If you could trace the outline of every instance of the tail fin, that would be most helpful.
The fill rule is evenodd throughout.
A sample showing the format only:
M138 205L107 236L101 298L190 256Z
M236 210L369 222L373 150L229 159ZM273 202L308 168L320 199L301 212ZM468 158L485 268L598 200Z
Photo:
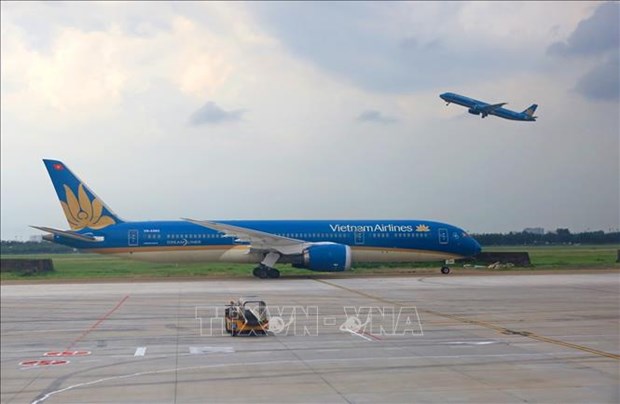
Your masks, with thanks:
M522 112L530 117L532 117L534 113L538 106L537 104L532 104L532 105Z
M44 163L46 167L66 217L71 229L75 231L87 228L92 229L101 229L110 225L124 222L85 184L76 176L69 169L65 164L59 161L43 159Z

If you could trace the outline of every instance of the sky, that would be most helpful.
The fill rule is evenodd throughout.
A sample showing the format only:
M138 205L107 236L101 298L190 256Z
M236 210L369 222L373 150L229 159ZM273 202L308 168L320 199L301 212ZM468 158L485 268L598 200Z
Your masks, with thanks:
M620 32L620 2L4 2L1 7L1 239L26 239L37 232L28 225L69 228L41 159L60 159L125 220L178 219L424 219L451 223L474 233L521 231L525 227L568 228L574 231L619 229L620 225ZM449 91L492 103L507 102L506 108L522 111L537 102L537 122L514 122L491 116L483 119L456 105L446 106L438 94Z

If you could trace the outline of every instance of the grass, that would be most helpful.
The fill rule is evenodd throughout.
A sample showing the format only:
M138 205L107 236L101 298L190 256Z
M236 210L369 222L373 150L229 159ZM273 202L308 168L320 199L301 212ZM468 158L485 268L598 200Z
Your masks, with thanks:
M560 267L564 268L587 267L616 267L620 268L620 264L616 263L617 255L620 245L570 245L566 246L525 246L497 247L484 248L483 251L488 252L508 252L527 251L530 256L530 260L533 266L537 268L555 268Z
M250 277L253 266L249 264L212 263L178 264L162 264L134 261L125 259L94 254L62 254L40 255L3 255L3 258L53 259L55 271L26 276L15 273L1 273L0 280L33 280L44 279L49 280L72 279L76 280L97 278L104 279L117 278L138 279L219 276L234 277ZM293 274L308 275L308 271L287 266L282 266L282 274Z
M247 274L247 267L236 264L217 263L211 264L157 264L130 260L93 254L59 254L57 255L40 255L18 256L14 258L26 258L37 259L52 258L54 265L55 271L27 277L13 274L2 273L2 280L13 278L35 278L58 279L69 278L73 279L130 277L135 278L167 277L217 275L239 276Z
M3 258L22 258L37 259L52 258L55 268L54 272L25 276L14 273L0 273L0 280L52 280L109 279L113 278L134 279L197 277L251 277L252 264L210 263L184 264L154 264L94 254L54 254L52 255L4 255ZM620 268L620 264L615 262L620 245L603 245L601 246L561 246L537 247L525 246L483 248L488 252L511 251L528 251L534 269L609 268ZM353 274L404 273L420 268L439 268L441 263L421 263L416 264L361 265L354 268ZM283 276L304 276L313 275L311 271L293 268L287 264L278 267ZM452 266L457 269L458 264Z

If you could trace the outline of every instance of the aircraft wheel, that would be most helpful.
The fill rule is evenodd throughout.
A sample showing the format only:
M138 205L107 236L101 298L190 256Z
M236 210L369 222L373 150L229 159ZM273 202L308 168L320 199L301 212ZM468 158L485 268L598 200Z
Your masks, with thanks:
M268 268L263 265L259 265L259 266L253 269L253 275L256 277L263 279L267 278L269 274L268 273Z
M273 268L269 268L268 271L268 277L273 279L278 278L280 277L280 273L277 269Z
M258 268L257 269L257 273L259 278L261 279L265 279L269 277L268 269L266 267L262 266Z
M450 272L450 268L446 266L445 266L441 268L441 273L444 274L449 274Z

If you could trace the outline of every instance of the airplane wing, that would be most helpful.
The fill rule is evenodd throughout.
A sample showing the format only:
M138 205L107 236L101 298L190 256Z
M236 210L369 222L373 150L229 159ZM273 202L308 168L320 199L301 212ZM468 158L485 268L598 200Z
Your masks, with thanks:
M52 228L48 227L30 226L30 227L57 235L63 237L81 241L90 242L98 242L102 241L102 239L91 236L79 234L72 231L66 231Z
M250 243L251 250L270 251L276 251L285 254L296 254L301 253L306 242L302 240L280 236L275 234L247 228L217 222L196 220L183 218L183 220L224 233L228 237L234 237L236 242L243 242Z
M508 103L504 102L502 103L501 103L490 105L485 106L479 109L484 113L488 113L487 114L507 104Z

